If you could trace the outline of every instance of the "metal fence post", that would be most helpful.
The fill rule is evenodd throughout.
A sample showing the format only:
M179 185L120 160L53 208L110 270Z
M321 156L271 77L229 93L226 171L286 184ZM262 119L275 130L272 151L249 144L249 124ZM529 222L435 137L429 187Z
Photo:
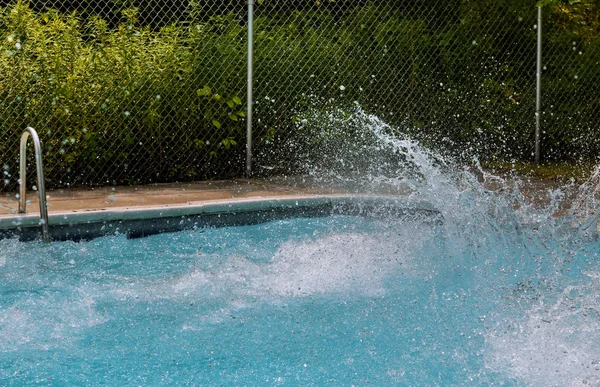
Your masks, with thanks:
M252 173L252 124L253 102L253 48L254 8L254 0L248 0L248 66L247 75L248 79L247 94L247 139L246 174L249 178Z
M541 102L541 80L542 58L542 8L541 5L538 9L537 40L537 52L536 89L536 121L535 144L535 162L538 163L540 162L540 130L541 108L540 110Z

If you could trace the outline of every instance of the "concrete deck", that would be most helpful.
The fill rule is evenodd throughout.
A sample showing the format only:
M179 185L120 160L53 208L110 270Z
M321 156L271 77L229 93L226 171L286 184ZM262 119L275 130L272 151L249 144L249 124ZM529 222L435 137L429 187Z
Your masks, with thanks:
M120 186L116 187L61 189L47 191L48 214L57 213L107 210L119 208L140 208L174 206L190 204L197 204L224 200L233 201L252 198L276 198L296 196L304 196L308 197L325 194L334 194L333 190L295 187L258 180L236 179L238 180L185 183L153 184L149 185L125 187ZM18 213L18 199L15 192L0 194L0 217L11 217ZM27 193L27 214L39 214L39 202L37 192L32 191Z
M59 189L47 191L47 198L49 215L55 214L113 210L133 210L140 209L174 207L185 205L200 205L224 201L233 202L251 199L271 199L297 197L311 198L324 195L336 195L353 192L353 190L343 186L325 188L313 181L300 177L273 179L238 179L223 181L213 181L157 184L134 186L118 186L112 187ZM526 202L545 207L549 202L548 190L563 186L564 183L540 179L518 179L521 183L520 188ZM16 192L0 193L0 220L17 216L19 200ZM27 195L27 215L39 215L39 204L37 192L29 191ZM383 190L378 194L401 197L410 194L410 189L394 186ZM570 190L564 203L569 204L577 190ZM502 188L488 182L485 186L492 191Z
M78 237L104 235L106 221L117 231L126 226L134 234L145 234L159 230L173 228L168 219L173 217L201 218L208 218L212 214L242 213L247 212L263 213L264 218L283 211L321 211L324 206L343 208L349 213L364 211L364 205L374 198L385 208L385 202L394 202L387 207L391 214L400 207L403 215L413 213L439 216L439 212L426 202L405 201L410 191L401 186L383 187L376 195L357 192L342 186L324 188L316 182L304 177L293 177L267 180L249 179L161 184L91 188L60 189L47 191L49 220L55 238L67 238L74 232L72 226L80 224ZM18 214L19 197L15 192L0 193L0 239L17 235L24 240L36 239L40 229L38 192L30 191L27 195L27 214ZM547 193L555 184L551 182L528 179L521 188L525 202L545 207L549 197ZM503 188L488 182L484 186L492 191ZM154 225L139 224L146 219L153 219ZM566 212L566 207L557 210L556 217ZM166 226L156 220L165 218ZM100 230L93 229L99 224Z
M334 195L351 192L347 187L325 188L301 178L263 180L259 179L238 179L223 181L215 181L157 184L134 186L118 186L114 187L58 189L47 191L48 210L50 215L54 213L99 211L121 209L138 209L187 205L197 205L219 201L236 201L246 199L298 197L313 197L321 195ZM527 202L548 205L548 190L564 185L559 182L528 178L522 180L521 190ZM16 192L0 193L0 218L13 217L18 214L18 198ZM37 192L29 191L27 195L27 213L31 215L39 215L39 204ZM405 196L411 191L401 187L392 187L378 194L394 196ZM487 188L494 190L499 189L493 183Z
M305 217L337 215L365 215L384 214L388 216L409 217L425 221L440 222L442 215L429 204L413 200L409 202L404 195L372 195L343 193L343 189L321 188L300 178L283 181L238 180L190 183L158 184L133 187L113 187L54 190L47 192L48 206L48 236L51 241L72 240L87 240L106 235L124 234L128 237L138 237L197 228L255 224L273 220L299 216ZM16 193L4 194L0 199L0 239L17 238L22 241L42 239L43 223L39 216L39 201L36 192L28 192L28 214L18 214L19 201Z

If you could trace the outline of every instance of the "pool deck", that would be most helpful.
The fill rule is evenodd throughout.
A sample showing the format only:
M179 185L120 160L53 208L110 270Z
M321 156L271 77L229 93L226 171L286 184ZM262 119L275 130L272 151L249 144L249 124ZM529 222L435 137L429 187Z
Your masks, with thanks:
M106 235L124 234L128 237L142 237L164 232L182 231L199 227L214 227L252 224L298 216L308 217L334 215L370 215L383 214L387 216L409 217L429 222L441 222L441 215L430 203L416 200L409 200L398 188L377 194L353 193L337 188L321 188L300 178L278 180L239 179L226 181L212 181L189 183L155 184L142 186L63 189L47 191L49 228L39 216L39 202L36 192L27 192L27 214L18 214L19 201L16 193L3 194L0 198L0 239L13 238L28 241L43 238L48 240L87 240Z
M49 213L84 212L123 209L161 208L186 205L193 205L206 203L227 201L232 202L250 199L297 197L313 197L339 193L332 189L302 187L297 184L287 184L275 183L264 180L236 179L225 181L214 181L183 183L153 184L149 185L62 189L50 190L46 193ZM19 200L14 192L0 194L0 217L14 217L18 212ZM29 191L27 195L27 213L32 215L39 214L39 202L37 192Z
M48 214L77 213L95 211L118 210L131 210L153 208L164 208L188 205L200 205L210 203L298 197L310 198L348 193L347 189L331 187L327 188L306 180L302 177L281 179L238 179L219 181L153 184L134 186L111 186L92 188L85 187L47 190ZM561 186L559 182L536 179L523 179L521 189L526 199L533 203L546 204L547 199L539 194ZM0 197L0 219L12 218L18 215L19 200L16 192L1 192ZM37 192L27 191L27 214L32 215L39 215L39 202ZM394 196L404 196L410 192L395 188L385 193ZM498 188L492 185L488 188L494 190Z
M416 213L435 217L441 214L428 201L408 200L410 190L399 186L383 187L376 193L357 192L347 187L322 186L309 178L299 176L273 179L236 179L224 181L213 181L88 188L55 189L47 191L49 222L52 226L55 236L62 238L69 234L69 227L76 225L92 225L79 227L85 235L104 235L93 226L113 222L130 226L135 233L133 223L151 219L167 219L177 217L193 217L244 212L287 211L292 208L307 213L312 209L333 206L347 209L339 213L363 212L373 201L377 201L379 210L386 208L390 214L402 208L401 214ZM37 192L31 191L27 193L27 214L18 214L19 199L16 192L0 193L0 239L17 235L24 240L35 238L40 229L39 204ZM520 190L526 203L547 207L550 190L562 186L562 183L535 179L521 180ZM558 216L567 213L571 197L553 215ZM503 190L502 186L496 187L493 181L483 184L492 191ZM147 228L139 227L145 233Z

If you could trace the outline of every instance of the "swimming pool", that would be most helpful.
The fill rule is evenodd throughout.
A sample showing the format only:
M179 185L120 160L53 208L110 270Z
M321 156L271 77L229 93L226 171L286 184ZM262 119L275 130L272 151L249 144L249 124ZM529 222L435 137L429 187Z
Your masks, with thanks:
M461 237L450 223L425 223L415 219L334 215L328 217L281 219L247 226L204 228L129 240L124 235L99 238L86 243L61 242L48 245L0 240L0 380L7 385L365 385L566 385L570 383L600 384L600 270L597 260L600 243L593 239L554 238L534 237L540 230L510 227L506 222L495 223L495 232L481 231L485 238Z
M87 242L24 243L14 239L0 240L0 380L7 385L428 385L600 386L600 211L600 167L587 184L540 192L548 203L525 200L518 184L470 166L460 166L421 147L418 143L387 134L392 129L376 117L358 113L331 126L337 130L347 124L360 129L360 142L335 142L321 164L313 159L313 176L326 184L339 183L349 191L367 193L363 197L293 198L174 208L126 212L112 211L51 217L53 237L83 239L104 236ZM39 220L24 216L0 236L36 238ZM405 193L403 198L381 195Z

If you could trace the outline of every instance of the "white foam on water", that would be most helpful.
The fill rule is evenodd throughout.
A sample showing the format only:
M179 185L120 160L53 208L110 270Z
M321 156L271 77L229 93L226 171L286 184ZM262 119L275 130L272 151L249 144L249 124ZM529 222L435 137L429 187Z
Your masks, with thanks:
M16 239L5 239L0 241L0 267L5 266L10 258L18 253L20 248L22 248L22 244Z
M398 244L373 235L359 234L348 234L346 235L331 235L315 243L305 243L299 244L291 242L284 243L276 253L270 265L258 282L260 287L275 295L290 297L302 297L320 294L330 294L352 292L359 295L372 296L385 293L384 280L387 275L400 265L407 263L407 251L398 251Z
M299 298L311 296L348 294L354 296L377 296L385 293L385 280L396 271L411 272L416 270L413 264L413 251L421 247L425 234L408 236L408 231L383 234L364 234L360 233L328 234L316 240L304 241L289 241L282 243L269 262L254 262L239 254L233 254L223 263L204 270L195 270L175 278L150 283L137 281L112 289L113 293L129 299L148 300L164 298L202 301L210 298L227 302L228 307L241 308L259 299L263 301L280 302L282 298ZM412 232L418 233L415 228L411 228Z
M98 312L95 300L90 296L83 294L74 294L70 297L58 300L53 297L44 297L36 300L33 306L34 301L22 300L0 312L0 340L2 351L10 351L19 350L26 346L42 350L67 347L75 342L82 331L86 329L106 322L107 318Z
M33 337L34 324L32 322L28 313L22 311L15 307L10 307L0 311L0 342L2 343L2 347L1 351L7 352L12 350L31 341Z
M529 385L540 386L600 386L600 271L588 273L592 280L590 284L566 287L553 303L541 303L529 311L523 320L500 322L497 327L486 335L486 351L485 356L486 366L492 369L509 375Z
M151 302L162 299L185 304L198 305L200 311L181 325L182 330L204 330L206 326L230 321L232 316L242 310L267 304L284 305L291 299L302 299L308 297L331 297L338 299L381 296L386 293L387 279L401 271L404 276L421 276L430 274L422 257L415 263L415 258L423 245L423 241L430 237L431 227L423 225L408 226L404 229L377 233L333 233L322 236L315 240L287 241L281 244L269 261L254 261L239 253L232 254L224 261L218 257L198 256L199 260L216 262L207 268L191 270L187 273L166 279L151 280L131 277L112 280L105 290L96 289L99 294L110 294L122 302Z

